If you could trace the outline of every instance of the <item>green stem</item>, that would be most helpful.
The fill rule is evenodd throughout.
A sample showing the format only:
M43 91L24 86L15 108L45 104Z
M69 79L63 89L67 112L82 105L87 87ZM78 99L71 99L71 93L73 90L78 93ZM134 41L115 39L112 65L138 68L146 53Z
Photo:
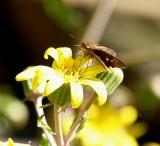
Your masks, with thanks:
M61 114L61 107L57 105L54 105L54 117L55 127L56 137L56 141L58 146L63 146L64 144L63 134L62 129Z
M73 139L75 136L76 132L78 129L81 123L81 121L82 121L86 111L88 110L90 106L94 103L96 99L94 95L92 94L90 98L84 102L83 103L81 107L77 117L74 122L65 138L65 145L63 146L69 146L69 144Z
M44 114L43 108L41 108L42 106L42 102L43 96L39 96L35 101L34 103L35 107L38 117L39 117L43 116L42 121L44 123L47 125L48 125L45 117ZM52 146L57 146L57 145L52 134L47 131L48 130L43 129L44 132L48 140L51 145Z
M83 118L83 113L79 113L79 115L76 120L75 120L73 125L72 126L69 132L65 138L65 145L63 146L69 146L69 144L72 140L74 137L76 132L80 125L80 122Z

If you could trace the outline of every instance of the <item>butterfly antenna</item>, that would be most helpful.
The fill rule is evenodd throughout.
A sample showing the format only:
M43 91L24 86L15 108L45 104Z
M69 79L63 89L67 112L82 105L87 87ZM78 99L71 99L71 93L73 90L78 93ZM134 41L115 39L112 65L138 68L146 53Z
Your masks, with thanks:
M72 38L74 38L76 37L72 34L70 34L68 35Z

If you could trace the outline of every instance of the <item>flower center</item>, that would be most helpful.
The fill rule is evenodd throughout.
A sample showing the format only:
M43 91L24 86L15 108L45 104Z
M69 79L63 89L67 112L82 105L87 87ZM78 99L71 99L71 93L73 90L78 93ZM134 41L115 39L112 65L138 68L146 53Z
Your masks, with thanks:
M58 73L59 72L64 76L65 82L69 82L72 81L77 82L79 79L80 78L79 73L80 69L76 67L73 65L70 67L63 65L62 65L58 68L57 69Z

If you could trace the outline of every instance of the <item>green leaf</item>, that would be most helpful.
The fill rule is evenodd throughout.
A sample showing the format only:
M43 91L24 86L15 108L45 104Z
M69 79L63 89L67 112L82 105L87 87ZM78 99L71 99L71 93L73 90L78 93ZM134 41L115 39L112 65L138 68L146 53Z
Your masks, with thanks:
M43 3L44 9L48 15L52 18L57 21L57 23L61 25L62 26L67 30L73 31L72 30L78 27L81 21L80 20L82 19L78 19L81 17L77 17L77 14L70 8L65 5L62 1L58 0L44 0Z
M50 144L47 138L43 136L40 142L39 146L50 146Z

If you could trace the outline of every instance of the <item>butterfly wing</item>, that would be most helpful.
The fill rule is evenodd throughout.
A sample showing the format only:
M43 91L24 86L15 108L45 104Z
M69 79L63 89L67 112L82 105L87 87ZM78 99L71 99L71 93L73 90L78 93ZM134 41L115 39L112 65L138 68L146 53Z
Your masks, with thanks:
M104 63L102 64L105 64L105 66L110 67L110 66L115 67L121 68L122 69L126 68L126 66L122 61L115 57L109 54L108 53L101 50L93 49L95 50L92 50L95 55L100 59L96 61L102 60L100 61Z
M116 52L112 49L102 46L98 44L94 44L90 42L86 41L81 43L81 48L84 49L92 56L101 64L108 70L110 70L107 68L111 66L114 67L118 67L122 69L126 68L126 65L121 61L117 58L114 56L116 56Z
M94 49L92 50L96 50L94 51L98 50L108 54L115 57L116 55L116 54L115 50L111 49L107 47L102 46L98 44L95 44L92 48Z

